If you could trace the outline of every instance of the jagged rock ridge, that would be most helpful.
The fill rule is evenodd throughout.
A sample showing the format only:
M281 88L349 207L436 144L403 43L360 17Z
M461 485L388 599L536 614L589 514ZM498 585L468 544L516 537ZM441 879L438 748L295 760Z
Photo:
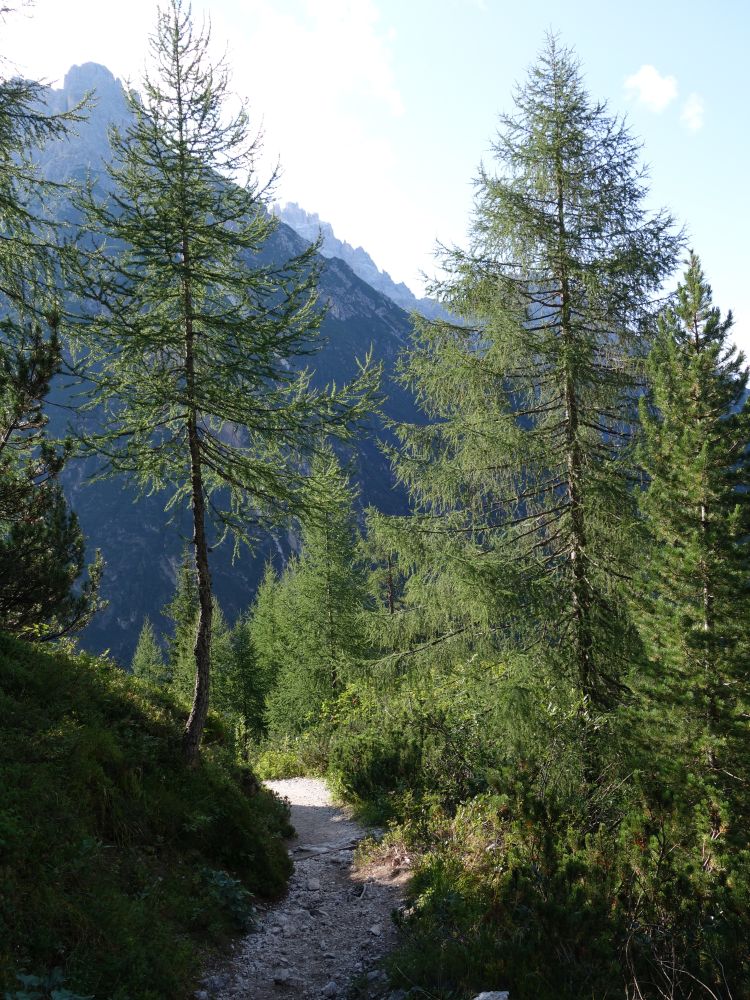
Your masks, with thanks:
M448 319L448 314L438 302L428 297L417 298L404 282L396 283L387 272L380 270L370 256L361 246L356 248L347 242L338 240L330 223L321 220L317 213L308 213L295 202L283 204L278 203L273 206L274 213L308 242L313 242L322 234L321 254L329 258L340 258L361 278L378 291L387 296L407 312L415 311L430 319L441 318Z

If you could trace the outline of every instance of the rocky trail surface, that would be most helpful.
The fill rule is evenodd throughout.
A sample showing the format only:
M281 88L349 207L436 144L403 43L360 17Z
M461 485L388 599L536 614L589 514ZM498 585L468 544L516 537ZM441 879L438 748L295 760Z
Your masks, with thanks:
M287 896L278 904L260 911L257 929L234 946L234 954L225 969L206 978L196 995L197 1000L285 1000L289 998L346 998L356 983L363 998L403 997L403 990L390 994L385 976L377 967L378 960L393 947L397 932L390 915L402 902L407 875L399 866L389 863L353 868L354 847L366 834L364 829L333 803L327 786L319 779L295 778L268 782L268 786L291 802L291 820L298 834L288 845L295 864Z

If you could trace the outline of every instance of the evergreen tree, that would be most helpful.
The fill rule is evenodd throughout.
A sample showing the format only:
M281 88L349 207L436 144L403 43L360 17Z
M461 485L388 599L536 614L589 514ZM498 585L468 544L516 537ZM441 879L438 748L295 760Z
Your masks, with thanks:
M261 739L265 734L265 702L270 688L268 676L261 670L253 640L251 616L246 615L236 625L232 633L232 642L234 654L234 669L231 692L232 702L238 721L238 745L241 756L247 756L251 741Z
M163 608L163 613L172 623L171 635L167 638L168 648L167 660L169 683L178 696L187 702L192 696L195 678L194 651L199 607L194 560L186 547L177 577L175 591L171 601Z
M498 173L480 169L470 250L445 251L442 261L448 276L433 288L458 322L418 323L416 344L405 357L403 377L429 418L427 425L398 427L402 448L394 457L396 472L409 489L418 514L400 534L403 563L418 568L407 587L415 613L415 644L453 635L474 647L489 637L525 649L534 647L556 677L574 685L586 701L609 703L631 661L632 630L622 608L622 581L633 572L633 466L629 443L637 418L638 365L652 296L673 266L679 242L668 215L646 213L644 172L638 165L638 146L624 125L586 94L577 61L551 37L524 85L514 95L515 113L502 116L493 149ZM399 526L379 524L382 532L393 534Z
M213 622L210 653L214 692L213 706L219 713L232 720L238 713L236 702L236 663L231 630L217 600L213 599Z
M286 633L284 612L288 609L284 591L286 589L269 560L247 619L248 631L259 673L262 678L266 693L272 689L276 682L281 664L285 657L285 648L284 641ZM285 583L290 579L287 573Z
M300 556L288 564L277 595L276 624L281 637L280 664L275 686L269 697L267 716L270 730L279 733L300 732L316 721L324 703L335 698L356 674L356 669L365 654L363 615L366 598L365 574L358 558L358 534L353 509L355 494L334 456L317 459L306 487L309 508L317 512L302 525L302 543Z
M345 430L362 411L367 377L351 391L315 392L308 373L296 374L288 359L312 352L321 317L316 300L315 246L282 265L264 262L262 252L277 223L267 209L252 166L259 147L249 136L246 111L226 116L227 74L223 64L211 65L207 57L209 34L193 30L189 4L173 0L160 10L151 45L154 70L144 79L142 98L131 97L132 125L111 135L114 161L109 170L114 192L109 200L87 199L87 225L97 243L102 267L93 277L87 269L83 290L98 308L86 326L87 361L95 387L93 405L106 405L107 429L88 444L106 457L108 473L127 473L149 489L170 489L170 505L189 504L192 511L199 609L195 646L196 687L184 742L187 759L195 759L208 706L212 608L209 556L212 522L219 534L246 535L248 526L297 509L302 472L298 460L325 433Z
M649 484L639 500L653 543L643 571L637 606L642 633L651 661L652 692L661 708L659 730L673 757L716 790L725 786L734 799L749 775L746 742L750 644L750 412L747 402L748 373L743 356L730 342L731 312L724 319L713 301L698 258L693 253L672 305L661 316L659 335L648 360L652 405L642 404L644 430L641 455ZM718 807L714 812L712 836L718 836L721 819Z
M54 226L35 208L50 196L53 186L37 178L32 163L33 150L48 140L63 137L72 123L81 118L81 106L58 116L43 113L43 85L30 80L0 78L0 629L40 639L52 639L83 627L100 606L97 595L102 563L98 554L84 586L76 594L75 585L84 568L84 540L74 514L68 510L57 478L69 453L69 446L50 441L46 433L47 419L44 406L51 380L61 367L60 314L56 281L60 263ZM0 22L12 7L0 7Z
M163 653L150 620L146 616L131 663L131 671L133 675L144 679L157 686L163 686L168 683L169 675L164 659Z

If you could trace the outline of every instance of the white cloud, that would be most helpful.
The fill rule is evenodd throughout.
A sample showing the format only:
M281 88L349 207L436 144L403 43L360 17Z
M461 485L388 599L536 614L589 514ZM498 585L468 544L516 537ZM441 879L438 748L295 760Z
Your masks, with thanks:
M211 9L214 39L229 39L228 56L234 90L248 96L251 121L263 124L266 171L279 158L283 171L274 196L280 201L293 200L332 224L338 237L366 247L378 264L405 278L414 269L415 248L407 235L400 244L392 238L395 227L406 224L406 234L421 232L400 179L401 167L392 134L394 120L407 115L394 68L395 34L372 0L244 0L243 4L214 2Z
M643 65L638 71L625 80L625 87L629 96L645 106L652 112L661 113L678 95L677 79L673 76L662 76L656 68L650 65Z
M702 97L696 93L691 93L684 104L681 113L680 118L687 129L694 132L700 130L704 124L705 103Z

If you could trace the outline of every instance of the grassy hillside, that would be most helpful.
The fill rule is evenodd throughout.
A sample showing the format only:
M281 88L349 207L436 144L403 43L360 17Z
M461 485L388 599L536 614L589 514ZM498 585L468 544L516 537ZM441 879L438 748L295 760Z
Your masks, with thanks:
M0 635L0 989L20 990L19 973L47 977L59 967L70 991L114 1000L185 997L205 942L216 944L251 920L250 893L268 897L282 892L290 866L280 835L289 829L284 807L271 794L259 789L253 775L230 764L219 723L212 721L201 765L189 772L182 764L179 747L182 714L168 696L142 685L103 660L46 652Z

